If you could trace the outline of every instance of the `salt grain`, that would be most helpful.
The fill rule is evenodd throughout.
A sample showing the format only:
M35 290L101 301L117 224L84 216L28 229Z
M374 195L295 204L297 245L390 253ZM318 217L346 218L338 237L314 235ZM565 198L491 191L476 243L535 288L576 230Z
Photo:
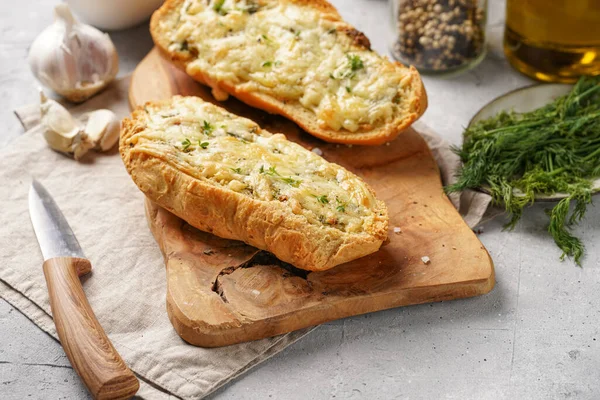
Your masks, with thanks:
M323 152L320 148L316 147L311 150L311 151L316 154L320 156L324 155L323 154Z
M400 227L394 227L393 230L395 234L400 234L402 231Z
M430 258L428 256L425 256L421 257L422 262L425 264L429 264L430 262Z

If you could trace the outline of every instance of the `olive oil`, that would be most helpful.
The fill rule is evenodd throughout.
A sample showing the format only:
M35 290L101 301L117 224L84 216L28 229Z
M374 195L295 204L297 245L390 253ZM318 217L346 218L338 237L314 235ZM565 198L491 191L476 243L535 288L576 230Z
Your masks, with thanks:
M511 64L519 71L538 80L556 82L575 82L580 75L600 75L600 0L507 0L506 26L504 40L504 51Z

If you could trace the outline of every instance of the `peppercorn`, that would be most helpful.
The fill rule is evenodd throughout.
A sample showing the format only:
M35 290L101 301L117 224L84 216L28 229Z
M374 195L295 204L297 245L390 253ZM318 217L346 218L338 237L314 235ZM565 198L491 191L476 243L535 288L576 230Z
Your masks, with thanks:
M485 0L391 0L397 2L397 22L398 36L393 48L394 57L406 63L414 65L420 69L438 71L445 71L461 67L478 58L485 49Z

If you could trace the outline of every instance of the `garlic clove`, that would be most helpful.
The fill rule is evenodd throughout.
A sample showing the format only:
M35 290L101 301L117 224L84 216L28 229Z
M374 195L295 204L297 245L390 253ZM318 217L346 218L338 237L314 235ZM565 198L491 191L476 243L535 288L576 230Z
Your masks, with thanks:
M120 133L120 121L114 113L110 110L104 109L100 109L87 114L87 122L84 129L85 134L89 137L89 140L95 143L95 148L101 151L106 151L111 149L118 141Z
M69 100L76 102L84 101L104 88L114 79L118 71L118 56L115 48L109 36L90 26L78 22L72 15L69 8L66 4L58 4L55 9L55 22L39 34L32 44L29 54L29 62L32 72L41 82Z
M41 115L41 123L44 128L44 138L52 149L66 153L72 153L76 144L80 141L81 130L81 126L63 106L54 100L48 98L40 91L40 97L41 103L40 107Z
M73 156L75 160L79 160L91 149L95 148L96 143L90 140L84 132L81 132L77 138L74 144L73 151Z

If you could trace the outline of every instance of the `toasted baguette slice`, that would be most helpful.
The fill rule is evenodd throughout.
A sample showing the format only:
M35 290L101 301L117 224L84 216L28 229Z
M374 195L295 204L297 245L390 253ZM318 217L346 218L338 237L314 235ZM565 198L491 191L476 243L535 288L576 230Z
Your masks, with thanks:
M251 120L239 117L198 98L176 96L167 101L146 104L123 122L120 143L120 150L125 166L140 189L152 200L197 228L224 238L240 240L261 249L269 251L283 261L306 270L324 270L377 251L387 236L388 215L386 205L376 198L372 189L358 177L345 169L286 139L284 135L268 133Z
M215 98L225 101L229 94L250 105L291 119L309 133L328 142L367 145L376 145L392 140L420 116L425 111L427 100L423 84L416 70L388 60L370 49L369 40L361 33L343 21L334 7L324 0L167 0L151 19L151 32L155 43L163 55L196 80L212 87Z

